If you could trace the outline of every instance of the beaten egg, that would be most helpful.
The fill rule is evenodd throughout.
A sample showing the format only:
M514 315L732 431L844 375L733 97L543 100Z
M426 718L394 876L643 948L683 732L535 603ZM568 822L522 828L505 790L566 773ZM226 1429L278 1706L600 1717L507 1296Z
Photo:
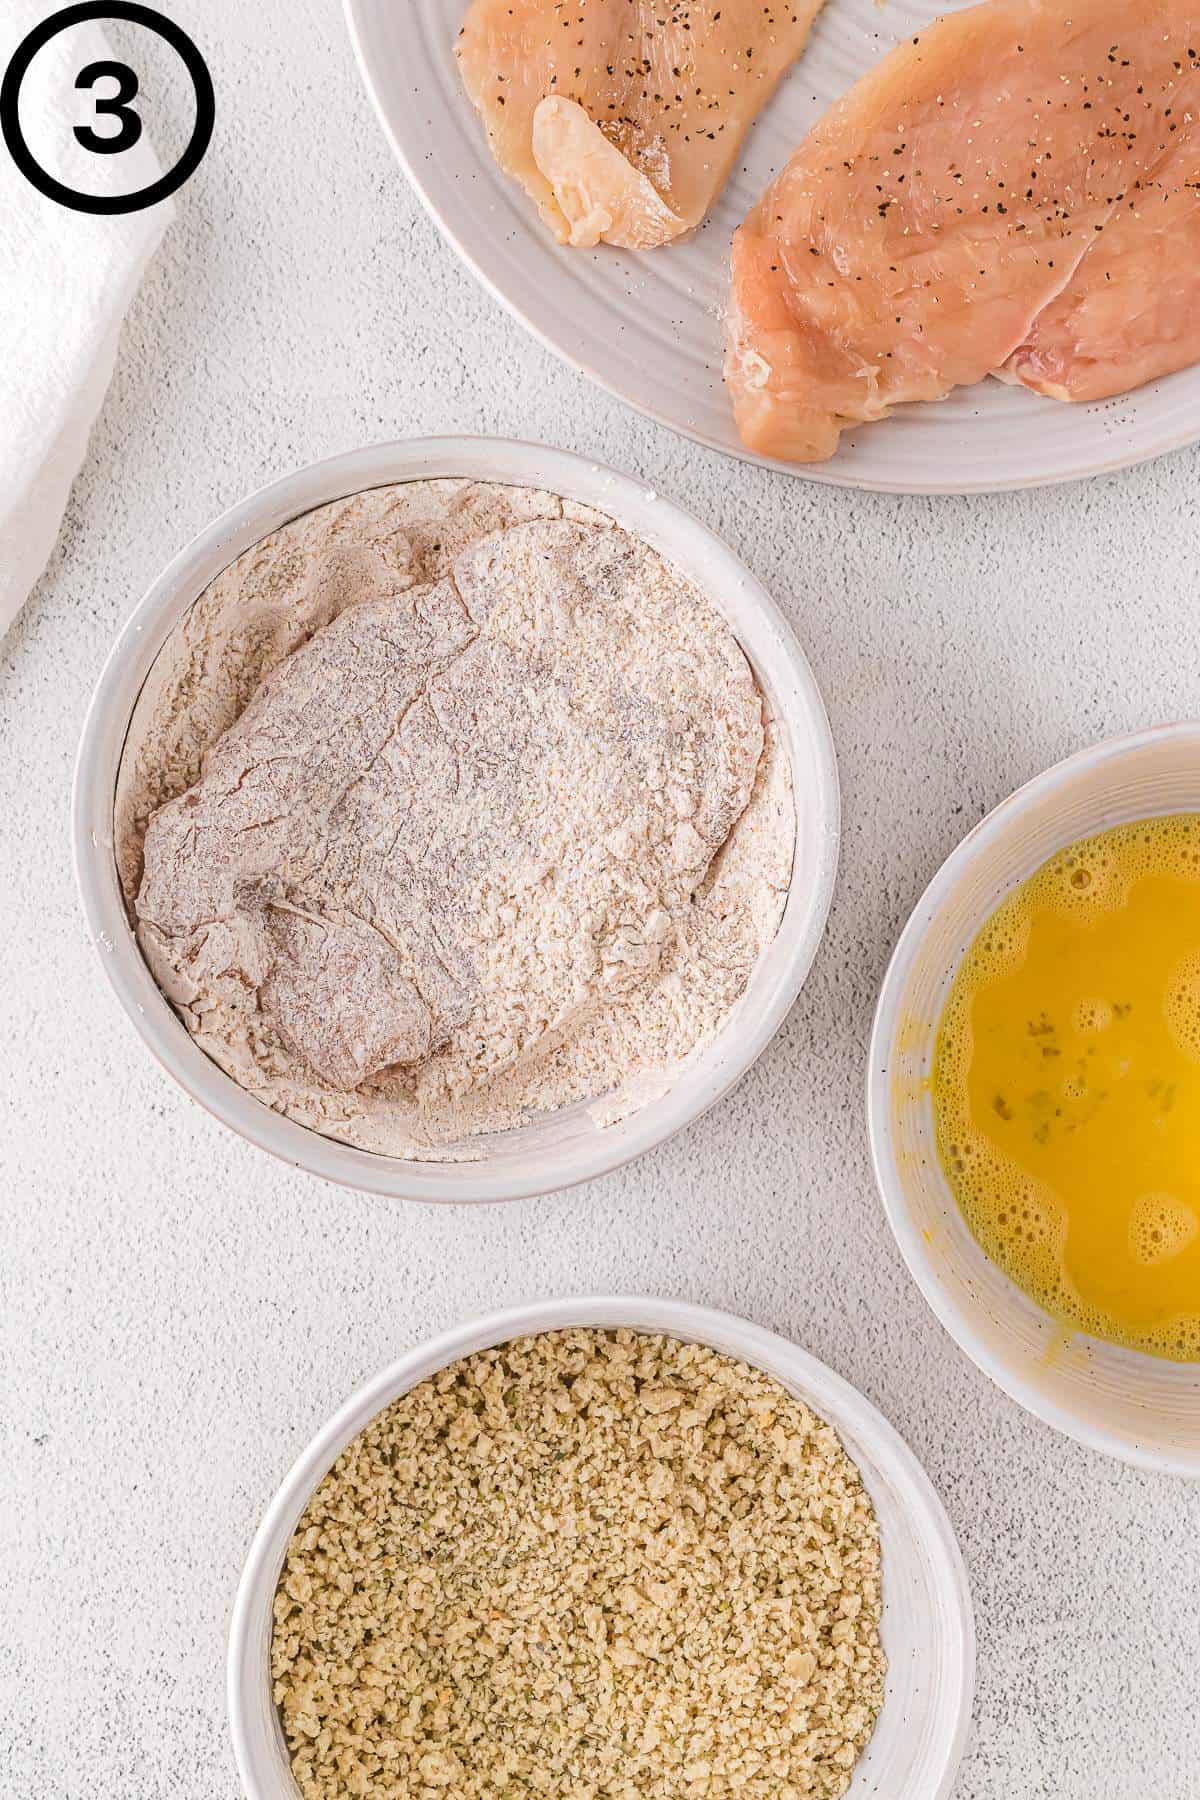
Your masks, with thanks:
M1064 1324L1118 1344L1177 1360L1200 1361L1200 814L1179 814L1122 825L1067 846L994 910L962 959L939 1024L931 1079L938 1155L959 1207L981 1247L1027 1294Z

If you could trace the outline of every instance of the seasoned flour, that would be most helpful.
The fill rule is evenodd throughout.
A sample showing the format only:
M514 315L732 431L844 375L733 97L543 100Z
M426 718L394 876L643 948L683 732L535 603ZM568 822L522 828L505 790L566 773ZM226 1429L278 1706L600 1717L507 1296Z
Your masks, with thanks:
M205 591L162 654L135 710L117 793L117 854L124 890L148 965L203 1049L245 1087L301 1123L370 1149L406 1156L471 1155L469 1139L583 1099L617 1117L716 1031L777 927L791 870L795 830L789 771L745 657L715 610L650 548L600 515L539 491L440 480L374 490L305 516L249 551Z

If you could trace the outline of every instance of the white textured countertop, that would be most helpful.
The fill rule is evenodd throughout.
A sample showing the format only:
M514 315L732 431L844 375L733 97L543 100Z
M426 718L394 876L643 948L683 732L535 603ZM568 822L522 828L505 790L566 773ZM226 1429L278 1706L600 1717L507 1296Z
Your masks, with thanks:
M1193 1800L1200 1777L1200 1488L1139 1474L1081 1450L1024 1415L967 1363L929 1315L888 1235L868 1171L861 1090L870 1011L890 946L919 890L968 825L1027 776L1099 735L1198 711L1196 452L1078 488L974 500L895 499L835 491L723 461L632 415L545 354L464 272L407 191L359 88L335 0L173 0L168 10L202 42L218 85L219 133L127 325L119 367L51 567L0 653L0 805L5 1027L0 1037L0 1471L5 1569L0 1617L0 1793L18 1800L204 1800L237 1792L224 1717L222 1655L242 1555L268 1496L300 1447L352 1387L417 1339L470 1313L556 1290L654 1291L719 1305L787 1333L859 1386L905 1434L942 1493L969 1562L979 1630L979 1692L959 1800ZM732 541L791 617L823 687L840 756L846 818L842 873L827 937L806 990L776 1042L731 1098L682 1139L620 1175L557 1199L486 1210L423 1210L342 1194L273 1164L210 1121L154 1066L103 984L76 906L67 836L72 755L88 695L116 629L153 574L199 526L252 487L307 460L375 438L457 430L542 438L616 464L686 502Z

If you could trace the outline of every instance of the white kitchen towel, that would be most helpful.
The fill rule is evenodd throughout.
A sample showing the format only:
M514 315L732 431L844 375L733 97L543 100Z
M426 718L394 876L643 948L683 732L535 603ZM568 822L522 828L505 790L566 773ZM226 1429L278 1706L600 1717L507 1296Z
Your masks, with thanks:
M19 172L0 139L0 637L7 630L49 558L59 532L70 486L84 459L88 438L112 376L120 327L145 269L174 213L170 200L143 211L108 218L77 212L43 196ZM89 63L114 57L102 29L90 22L62 32L35 57L21 90L20 119L31 152L65 184L89 192L128 192L151 184L162 172L146 130L133 148L112 156L91 154L74 139L74 125L90 122L89 95L75 89L75 77ZM0 73L30 29L57 9L57 0L3 0L0 10ZM116 122L99 121L100 135L113 132ZM101 96L114 90L110 82L98 85Z

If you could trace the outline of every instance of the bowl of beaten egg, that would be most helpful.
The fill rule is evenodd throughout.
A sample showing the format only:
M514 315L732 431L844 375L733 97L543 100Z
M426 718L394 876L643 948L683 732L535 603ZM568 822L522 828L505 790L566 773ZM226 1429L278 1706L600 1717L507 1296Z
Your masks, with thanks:
M924 1296L958 1345L1014 1399L1067 1436L1139 1466L1200 1478L1200 1165L1189 1151L1200 1127L1200 720L1154 728L1092 747L1051 768L1001 804L964 839L930 884L900 937L881 991L870 1052L868 1118L877 1182L896 1239Z

